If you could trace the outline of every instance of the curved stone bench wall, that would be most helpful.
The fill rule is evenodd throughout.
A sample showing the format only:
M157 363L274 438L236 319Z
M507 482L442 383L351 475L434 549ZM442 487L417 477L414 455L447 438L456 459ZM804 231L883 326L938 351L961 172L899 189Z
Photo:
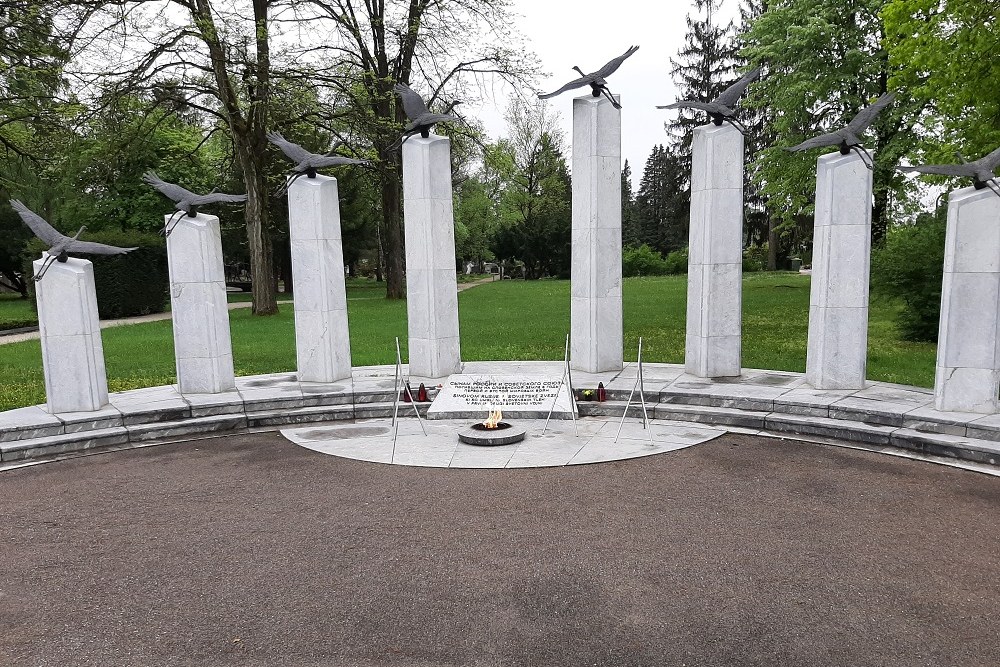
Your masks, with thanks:
M1000 416L935 411L933 392L925 389L871 381L863 390L817 390L805 384L803 374L747 369L737 378L712 380L686 375L681 365L644 364L645 393L649 415L652 419L688 421L776 435L790 435L893 447L994 465L1000 464ZM236 391L209 395L181 395L173 385L111 394L111 405L98 412L49 414L40 405L0 413L0 462L42 460L75 452L126 447L251 430L268 430L291 424L392 417L394 366L355 367L352 380L331 384L299 382L293 372L236 378ZM580 415L621 416L637 375L634 363L619 372L573 374L577 393L603 382L609 393L606 402L579 401ZM464 373L559 376L562 362L465 362ZM629 409L629 417L641 417L637 395ZM401 403L400 416L412 418L412 408Z

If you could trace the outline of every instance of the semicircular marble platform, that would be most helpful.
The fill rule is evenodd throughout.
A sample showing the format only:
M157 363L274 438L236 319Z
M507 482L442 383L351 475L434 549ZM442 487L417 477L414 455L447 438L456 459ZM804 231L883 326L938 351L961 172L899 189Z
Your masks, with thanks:
M575 422L568 420L550 421L543 435L544 420L517 420L528 430L525 439L518 443L496 446L477 446L460 443L456 434L470 424L469 420L423 420L426 436L415 418L400 419L395 444L391 419L360 420L351 423L284 429L279 432L289 440L301 446L321 453L358 460L407 466L466 468L516 468L547 467L605 462L665 453L709 441L724 434L724 429L679 422L651 421L647 431L639 420L629 419L623 424L620 437L614 442L621 419L584 416Z

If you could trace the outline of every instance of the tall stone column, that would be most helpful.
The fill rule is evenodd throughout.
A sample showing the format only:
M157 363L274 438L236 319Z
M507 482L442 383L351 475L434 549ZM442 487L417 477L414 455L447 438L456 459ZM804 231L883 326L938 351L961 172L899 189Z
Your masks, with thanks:
M39 322L44 377L48 412L53 413L96 411L108 404L108 390L92 262L70 257L66 262L53 262L36 285L37 310ZM38 274L48 254L43 252L42 259L33 261L34 274Z
M998 331L1000 324L1000 198L988 189L965 188L951 193L949 201L935 385L935 407L939 410L992 414L998 412L998 392L1000 388L1000 353Z
M452 188L449 138L432 135L427 139L415 135L403 143L403 180L407 294L409 370L412 375L437 378L460 372L461 368Z
M173 331L178 384L180 393L218 393L235 389L234 370L219 221L216 216L198 214L195 218L184 215L174 226L167 238L167 244Z
M872 173L857 154L842 155L838 152L822 156L818 160L808 338L806 382L819 389L861 389L865 387L867 344L872 196Z
M336 178L318 175L314 178L299 177L288 189L290 244L294 290L294 309L298 379L307 382L332 382L351 377L351 357L338 188Z
M623 363L621 174L621 113L604 96L596 98L590 95L573 99L571 299L571 368L592 373L622 369Z
M713 124L696 128L693 135L688 284L685 354L685 368L688 373L701 377L737 376L741 374L742 274L744 141L742 133L730 124L719 126Z

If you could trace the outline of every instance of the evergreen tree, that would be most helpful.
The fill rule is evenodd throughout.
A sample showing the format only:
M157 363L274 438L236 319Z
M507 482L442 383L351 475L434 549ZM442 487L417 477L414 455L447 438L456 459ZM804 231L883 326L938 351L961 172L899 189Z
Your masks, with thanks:
M689 215L688 190L683 184L684 167L682 158L662 145L658 145L653 148L645 166L635 203L635 226L637 230L637 245L645 244L664 254L683 247L687 244Z
M635 212L635 196L632 188L631 175L631 168L627 159L622 170L622 241L624 247L637 247L641 245L640 235Z
M722 25L717 22L716 12L721 8L724 0L693 0L700 17L695 18L688 14L686 20L688 29L677 59L670 58L672 76L679 89L678 99L695 100L709 103L738 78L734 74L737 63L738 47L732 37L734 30L732 22ZM690 173L690 156L693 128L706 123L704 112L688 109L680 109L676 120L665 125L673 148L686 168L686 173Z

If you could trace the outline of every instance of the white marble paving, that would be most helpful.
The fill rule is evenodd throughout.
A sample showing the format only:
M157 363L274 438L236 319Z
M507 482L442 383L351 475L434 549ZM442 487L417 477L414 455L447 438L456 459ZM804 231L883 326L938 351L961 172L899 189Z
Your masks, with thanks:
M675 422L657 422L651 425L652 441L639 420L626 419L619 441L615 442L620 419L587 417L578 419L575 426L572 421L551 422L543 435L544 420L517 420L529 429L525 440L515 444L491 447L478 447L459 443L457 432L467 426L470 420L425 422L426 436L415 419L401 419L394 446L391 419L360 421L356 423L283 429L280 434L298 445L321 453L353 459L398 465L462 468L515 468L560 466L604 462L664 453L706 442L725 433L725 429Z

